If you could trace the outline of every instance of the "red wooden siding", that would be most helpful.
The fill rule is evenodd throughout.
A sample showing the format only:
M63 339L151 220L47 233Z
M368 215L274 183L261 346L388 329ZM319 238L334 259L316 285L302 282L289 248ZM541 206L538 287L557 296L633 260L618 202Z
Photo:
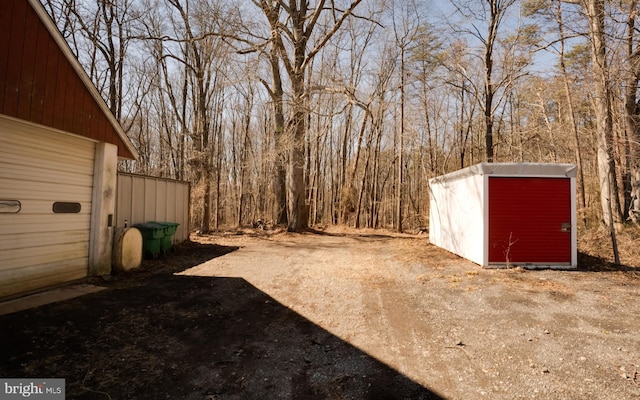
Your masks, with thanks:
M7 77L7 71L9 60L9 48L7 44L11 30L11 26L8 22L12 13L12 2L8 1L1 6L0 7L0 77ZM0 110L5 109L6 87L5 80L0 79Z
M27 0L0 0L0 113L6 115L40 124L94 139L118 145L118 156L126 158L134 158L106 116L98 103L93 97Z
M511 178L489 177L489 263L506 263L508 258L509 263L556 264L571 264L571 237L570 228L567 232L562 231L562 223L571 223L571 187L569 178L527 178L515 177Z

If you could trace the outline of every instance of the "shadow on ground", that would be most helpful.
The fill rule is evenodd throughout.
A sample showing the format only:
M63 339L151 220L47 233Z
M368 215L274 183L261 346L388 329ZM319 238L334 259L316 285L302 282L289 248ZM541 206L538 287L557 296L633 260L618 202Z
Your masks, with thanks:
M441 397L292 311L244 280L237 278L212 278L177 276L172 273L196 265L208 257L224 254L235 249L192 244L158 261L147 262L143 271L127 276L119 276L107 284L108 290L67 301L0 317L3 334L0 346L0 377L53 377L66 379L67 399L337 399L437 399Z
M582 252L578 252L578 269L583 271L600 272L614 272L618 271L633 272L640 272L640 267L636 266L637 267L621 264L617 264L602 257L596 256Z

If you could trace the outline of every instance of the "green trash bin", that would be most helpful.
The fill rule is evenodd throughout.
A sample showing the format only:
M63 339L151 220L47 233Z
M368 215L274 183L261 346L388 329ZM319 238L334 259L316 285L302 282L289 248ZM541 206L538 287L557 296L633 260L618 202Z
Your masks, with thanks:
M161 245L160 243L161 250L165 253L169 252L173 247L173 238L179 225L179 223L171 222L164 222L153 221L152 223L162 226L164 230L164 236L161 240Z
M132 225L140 231L143 239L143 254L152 258L156 257L161 253L162 245L165 235L165 226L154 222L148 222Z

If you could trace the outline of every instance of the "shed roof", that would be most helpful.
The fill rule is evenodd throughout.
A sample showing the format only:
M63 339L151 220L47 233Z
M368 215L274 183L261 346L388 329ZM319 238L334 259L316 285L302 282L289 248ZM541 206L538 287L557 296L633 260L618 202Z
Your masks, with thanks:
M560 177L576 177L577 166L573 164L545 163L488 163L486 162L477 164L443 175L430 179L431 183L445 182L463 178L468 176L477 175L513 176Z
M0 5L0 113L12 117L43 125L96 140L116 144L119 158L135 159L139 154L113 115L53 22L38 0L1 0Z

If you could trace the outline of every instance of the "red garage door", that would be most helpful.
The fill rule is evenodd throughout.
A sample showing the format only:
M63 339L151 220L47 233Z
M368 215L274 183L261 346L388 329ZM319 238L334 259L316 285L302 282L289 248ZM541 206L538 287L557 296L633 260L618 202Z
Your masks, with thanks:
M570 178L543 178L489 177L489 263L554 264L571 264L571 201Z

